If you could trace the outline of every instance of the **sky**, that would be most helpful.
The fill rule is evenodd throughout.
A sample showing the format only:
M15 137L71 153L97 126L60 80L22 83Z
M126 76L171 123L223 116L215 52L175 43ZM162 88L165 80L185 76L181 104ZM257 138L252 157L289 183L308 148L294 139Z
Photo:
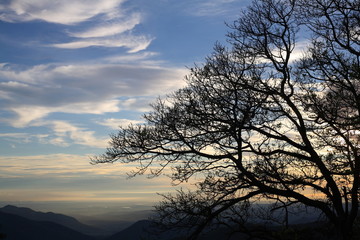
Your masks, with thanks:
M225 24L233 22L249 1L244 0L37 0L1 0L0 6L0 200L7 203L36 202L101 202L108 201L113 202L152 203L159 199L156 193L172 192L174 188L166 177L151 179L142 176L128 179L126 173L136 166L117 164L91 165L88 157L103 153L108 145L109 134L117 132L118 126L141 123L143 114L151 110L149 104L156 99L184 86L184 77L188 72L188 67L203 62L205 57L211 53L215 42L225 43L228 29Z

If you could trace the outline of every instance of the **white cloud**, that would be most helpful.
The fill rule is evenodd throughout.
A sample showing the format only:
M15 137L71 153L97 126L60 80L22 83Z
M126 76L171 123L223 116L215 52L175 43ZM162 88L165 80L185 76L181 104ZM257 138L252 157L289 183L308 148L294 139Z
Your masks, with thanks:
M95 132L82 127L77 126L66 121L55 120L51 120L41 121L40 120L27 124L27 126L38 127L46 127L52 130L52 134L42 134L20 133L0 133L0 138L4 139L11 142L22 143L38 142L42 144L50 144L65 147L76 144L90 147L101 148L106 148L108 145L109 137L98 137ZM13 125L16 127L18 125Z
M105 120L98 122L98 124L114 128L120 125L127 124L127 120L111 119L103 114L119 112L126 110L143 112L151 110L149 105L158 96L174 91L184 85L183 77L189 71L184 68L169 68L152 65L135 64L138 58L140 62L147 58L145 54L134 55L133 65L119 64L80 64L58 65L43 65L31 67L27 69L20 69L15 66L7 65L0 66L0 83L3 94L0 95L1 117L0 121L15 128L38 127L49 129L43 136L30 134L0 135L1 138L11 142L36 142L61 146L68 146L76 144L90 147L103 148L107 146L108 137L98 137L99 133L90 130L91 125L85 125L84 121L77 117L83 114L101 114ZM67 113L68 122L57 118L55 113ZM80 126L79 121L83 122ZM132 122L136 124L137 120Z
M73 103L68 105L64 105L54 109L55 112L60 112L78 114L102 114L112 112L116 112L120 111L119 104L120 100L108 100L98 101L94 98L92 102L89 98L89 101L87 102Z
M103 125L109 127L113 129L118 129L120 127L126 127L131 124L135 124L134 125L143 123L143 121L136 120L124 119L120 119L111 118L101 121L96 122L101 125Z
M10 125L17 128L22 128L33 124L37 120L41 119L48 116L49 114L59 112L63 113L84 114L100 114L112 112L116 112L120 111L119 104L119 100L111 100L99 102L96 102L89 100L89 102L83 103L78 103L68 104L57 107L36 106L28 105L22 105L9 108L9 110L17 114L17 117L14 119L8 119L6 122Z
M25 108L35 106L33 117L29 116L30 119L45 116L52 111L67 112L92 113L97 114L118 111L117 105L120 101L116 98L123 97L146 96L151 97L160 95L174 91L184 85L183 77L188 73L188 69L182 68L161 67L154 65L145 65L132 63L132 65L120 64L89 64L45 65L36 66L23 70L19 70L14 67L9 66L0 68L0 83L2 90L5 94L5 99L1 94L0 99L4 100L0 105L4 108L10 108L14 111L27 113ZM46 110L51 107L50 111Z
M27 133L0 133L0 137L4 137L17 138L23 138L28 136Z
M59 48L73 49L84 48L93 46L104 47L123 47L128 48L130 53L140 51L146 49L152 41L153 37L142 35L133 35L132 30L142 21L142 17L140 13L136 12L128 13L121 5L127 0L64 0L60 1L44 0L11 0L8 4L4 3L0 3L0 8L3 12L0 16L0 20L10 22L24 22L36 20L40 20L52 23L57 23L67 25L80 25L84 31L78 31L72 32L68 30L65 31L70 37L75 38L70 41L54 44L48 44L48 46Z
M58 48L73 49L84 48L93 46L108 47L125 47L131 49L127 52L134 53L139 51L144 50L149 46L153 39L149 37L145 36L122 35L109 38L91 38L84 40L76 40L71 42L65 43L54 44L50 46Z
M149 60L149 58L159 55L155 52L150 52L142 51L144 52L126 55L112 56L106 58L105 60L110 63L119 63L117 64L123 63L121 64L128 63L135 63L135 64L148 66L153 65L158 65L162 63L162 61L159 61Z
M84 114L101 114L111 112L117 112L121 109L118 106L120 101L116 100L105 100L101 102L91 101L89 98L89 102L83 103L71 103L56 107L41 106L27 105L17 105L13 107L9 108L9 110L17 114L17 117L14 119L3 120L12 126L18 128L22 128L30 125L37 120L41 119L48 116L49 114L59 112L63 113Z
M135 200L140 203L152 203L158 201L156 192L170 192L174 191L169 178L164 175L150 181L146 176L139 176L128 181L126 173L135 168L135 165L128 165L108 164L90 165L88 156L84 155L70 154L50 154L48 155L12 156L0 156L0 174L1 178L0 185L0 196L3 201L19 202L20 201L80 201L84 202L95 201L101 201L103 202L116 201L116 206L120 202L129 201L133 205Z
M143 97L136 97L138 98L133 97L131 98L129 98L121 102L121 108L127 110L136 109L139 111L144 112L148 112L152 109L150 105L153 100L154 102L154 98L152 97L145 98Z
M105 37L115 35L122 33L123 33L132 29L141 22L141 15L138 13L132 13L134 14L127 16L126 20L102 24L102 25L94 27L82 32L74 33L69 34L74 37L81 38L86 38Z
M42 80L45 80L41 82L43 82L45 85L49 76L47 74L49 67L48 65L37 65L25 70L16 69L16 67L9 64L1 64L0 67L0 76L2 88L11 88L9 87L19 88L21 83L23 88L24 87L30 87L30 85L34 83L38 83ZM43 73L42 77L41 78L37 77L39 73ZM8 80L9 81L4 81L4 80Z
M0 156L0 175L4 177L17 178L31 175L34 177L44 177L48 176L57 177L61 177L66 175L69 177L75 177L74 173L83 175L87 173L104 175L104 171L110 174L115 172L119 173L120 169L117 169L112 166L111 167L104 165L93 167L90 164L90 156L65 154L51 154L49 155L19 156Z
M8 109L18 114L16 119L8 119L7 122L10 125L17 128L21 128L30 125L28 124L35 120L40 119L48 115L50 111L48 108L35 106L22 106L13 108Z
M52 131L52 135L47 135L47 137L39 139L41 143L45 144L48 143L59 146L67 146L75 144L99 148L106 148L108 145L108 137L101 137L95 136L96 132L82 127L79 127L75 125L65 121L53 120L49 120L47 121L39 121L35 122L30 126L38 126L36 127L44 126L50 128Z
M191 15L203 17L201 16L211 16L226 15L235 16L234 11L238 12L239 8L239 4L238 6L239 1L235 0L204 0L206 1L200 0L196 0L191 3L191 7L187 8L187 10Z
M22 22L36 20L40 20L48 22L70 25L86 21L97 15L102 14L110 16L118 15L118 6L124 2L124 0L66 0L57 1L49 0L11 0L8 4L4 3L0 4L3 12L0 16L0 20L11 22Z
M292 62L299 60L303 57L306 50L309 46L310 43L309 40L303 40L298 42L297 42L294 50L293 51L291 55L290 60Z
M6 140L19 143L26 143L30 141L31 135L27 133L0 133L0 138L6 139Z
M104 148L108 146L108 138L99 138L94 136L95 132L94 131L90 131L83 128L80 128L67 122L63 121L52 121L48 124L50 124L54 131L57 136L61 137L65 137L67 136L77 144L84 145L92 147Z
M28 143L34 141L34 139L40 142L44 141L42 140L49 137L49 135L47 134L39 134L21 133L0 133L0 138L4 139L11 142L20 143ZM13 148L16 148L16 145L11 144L12 149Z

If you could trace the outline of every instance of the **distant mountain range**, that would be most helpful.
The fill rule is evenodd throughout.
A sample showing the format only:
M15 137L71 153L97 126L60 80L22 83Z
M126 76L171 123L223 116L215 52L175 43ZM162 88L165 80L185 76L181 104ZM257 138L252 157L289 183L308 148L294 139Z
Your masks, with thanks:
M74 218L62 214L37 212L29 208L19 207L8 205L0 209L0 233L6 234L5 240L173 240L184 239L185 232L181 233L173 231L166 232L160 235L154 235L149 232L152 222L148 220L141 220L134 223L127 228L111 236L100 236L101 230L83 224ZM209 240L220 239L207 236L206 238L199 238Z
M62 225L51 222L43 221L34 221L17 215L1 212L0 213L0 232L6 235L6 240L95 240L95 238L88 236L66 227Z
M154 230L152 221L147 220L142 220L135 223L126 229L104 240L182 240L187 239L186 237L188 233L186 230L170 230L162 233L154 234ZM210 230L206 233L203 234L198 237L198 240L220 240L224 239L229 240L240 240L247 239L245 235L238 233L233 234L231 237L228 230L229 229L221 228L214 230Z
M83 224L74 218L65 215L50 212L46 213L35 211L29 208L17 207L9 205L0 209L0 233L6 234L5 240L175 240L186 239L187 231L169 231L159 234L151 234L152 226L152 222L148 220L143 220L137 221L128 227L122 230L121 221L119 221L119 232L110 236L100 229ZM229 234L229 230L225 228L220 228L216 229L208 229L206 233L199 237L199 240L215 240L222 239ZM316 236L311 229L317 226L310 222L314 219L304 218L302 215L291 220L295 226L306 219L307 224L299 227L310 230L311 236ZM237 233L226 239L246 239L243 234ZM320 239L319 237L310 239Z
M168 235L158 236L150 235L148 232L151 222L147 220L141 220L136 222L127 228L111 236L106 236L102 235L103 231L94 227L83 224L74 218L69 216L50 212L46 213L35 211L29 208L19 207L8 205L0 209L0 233L6 234L5 240L161 240L174 240L179 238Z
M50 212L44 213L35 211L29 208L12 206L13 205L8 205L0 209L0 212L12 214L23 217L30 220L51 222L62 225L69 228L84 234L89 235L104 235L103 231L100 229L80 223L79 221L72 217L61 214Z

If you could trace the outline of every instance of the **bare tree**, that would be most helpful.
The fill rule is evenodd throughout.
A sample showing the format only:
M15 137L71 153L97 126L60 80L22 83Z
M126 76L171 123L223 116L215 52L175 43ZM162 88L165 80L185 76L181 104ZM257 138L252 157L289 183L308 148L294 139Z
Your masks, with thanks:
M144 116L147 122L143 125L130 125L112 136L111 146L105 154L94 159L94 163L121 161L125 163L139 162L139 167L132 175L148 173L153 176L161 174L165 168L172 167L172 178L175 183L184 182L195 176L198 189L194 192L179 191L177 195L166 196L158 208L160 220L167 225L180 226L191 226L192 236L197 236L205 227L217 221L224 223L236 220L227 213L233 209L248 211L250 204L269 199L277 203L276 209L284 209L293 204L298 204L315 208L321 211L336 228L340 239L350 239L359 208L360 138L360 2L353 0L261 0L252 3L230 27L228 36L229 48L216 43L213 54L208 57L203 65L196 65L186 78L187 86L153 104L153 111ZM308 46L302 59L293 60L295 46L304 34L309 36ZM238 213L238 219L242 224L241 217Z

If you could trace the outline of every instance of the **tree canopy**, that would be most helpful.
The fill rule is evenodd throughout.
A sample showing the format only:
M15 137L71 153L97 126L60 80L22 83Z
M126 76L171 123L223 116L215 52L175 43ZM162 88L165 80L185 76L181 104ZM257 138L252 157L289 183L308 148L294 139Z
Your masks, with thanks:
M284 209L294 203L315 208L321 211L336 228L341 238L349 240L359 207L360 171L360 1L353 0L257 0L241 12L239 18L229 25L228 44L217 43L212 54L206 58L205 63L194 66L186 78L187 86L152 104L153 111L144 116L146 123L141 125L131 125L112 135L110 145L106 153L94 159L95 163L119 161L125 163L137 162L139 167L133 174L149 173L154 176L161 174L165 168L171 167L173 181L177 183L186 181L196 176L197 190L190 192L180 190L177 195L167 195L157 208L163 224L178 226L191 224L194 236L200 233L206 226L236 210L245 211L251 203L267 200L277 203L276 208ZM231 214L231 221L240 221L246 214ZM304 46L299 58L300 46Z

